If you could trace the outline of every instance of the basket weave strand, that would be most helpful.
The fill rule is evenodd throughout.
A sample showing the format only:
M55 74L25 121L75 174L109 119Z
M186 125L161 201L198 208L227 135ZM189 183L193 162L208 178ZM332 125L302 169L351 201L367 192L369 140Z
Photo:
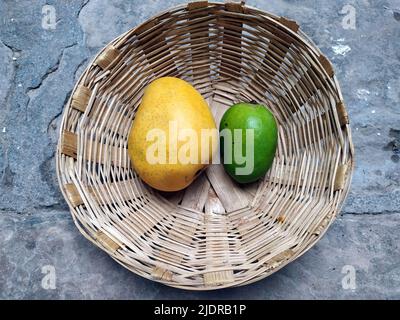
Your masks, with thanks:
M176 7L162 13L115 39L97 55L78 81L64 110L57 153L57 172L61 189L70 207L75 224L86 238L105 251L120 264L139 275L175 287L196 290L212 289L249 284L275 272L307 251L323 235L338 213L347 195L354 165L349 120L337 80L330 62L301 30L295 21L237 3L215 3L200 1ZM132 169L127 151L127 139L132 121L148 83L161 76L175 76L192 83L208 102L217 124L227 108L235 102L254 100L269 107L273 112L279 125L279 137L277 153L272 167L264 178L256 183L239 186L228 177L221 165L212 165L185 190L169 194L156 191L144 184Z

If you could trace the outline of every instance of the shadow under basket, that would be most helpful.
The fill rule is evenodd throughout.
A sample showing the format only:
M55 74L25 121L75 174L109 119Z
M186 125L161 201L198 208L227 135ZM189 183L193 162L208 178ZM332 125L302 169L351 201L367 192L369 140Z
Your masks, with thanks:
M64 110L57 152L57 172L61 189L70 207L75 224L83 235L122 265L138 275L175 287L196 290L214 289L248 284L266 277L300 256L318 241L338 213L347 195L354 166L354 154L348 118L340 89L331 64L294 21L249 7L242 3L215 3L201 1L178 6L163 12L115 39L97 55L81 76ZM276 117L279 127L279 138L276 156L272 167L263 179L250 185L239 186L228 177L221 165L211 165L186 190L169 194L156 191L145 185L132 169L127 151L127 137L146 84L161 76L176 76L191 83L206 99L218 124L225 110L236 102L254 100L269 107Z

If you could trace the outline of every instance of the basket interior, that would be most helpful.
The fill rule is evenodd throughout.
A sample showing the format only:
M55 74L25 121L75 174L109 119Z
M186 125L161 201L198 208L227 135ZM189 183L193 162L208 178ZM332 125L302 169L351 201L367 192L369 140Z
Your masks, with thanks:
M203 1L172 9L123 34L102 50L81 77L64 112L57 160L59 180L77 226L86 237L107 252L122 265L140 275L176 287L199 290L246 284L260 279L277 270L310 248L327 228L337 213L348 191L352 167L352 149L347 115L337 81L330 63L300 30L296 22L238 4L222 4ZM184 191L169 193L158 192L145 185L132 170L127 150L127 140L132 122L147 84L160 76L175 76L190 82L208 102L217 124L227 108L237 102L254 100L269 107L279 123L279 141L275 160L267 175L257 183L239 186L230 179L221 165L212 165Z

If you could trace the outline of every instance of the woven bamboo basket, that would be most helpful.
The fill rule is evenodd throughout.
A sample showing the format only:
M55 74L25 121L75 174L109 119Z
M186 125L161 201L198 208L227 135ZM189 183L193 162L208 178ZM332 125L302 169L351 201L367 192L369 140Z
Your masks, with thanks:
M61 189L70 208L75 225L85 237L106 252L119 263L136 274L175 287L196 290L204 290L249 284L272 274L307 251L323 235L338 213L348 192L353 168L353 149L348 117L339 86L330 62L301 30L296 22L238 3L218 3L199 1L175 7L158 15L115 39L98 54L79 79L64 110L57 152L57 172ZM261 181L248 185L237 185L227 175L221 165L212 165L185 190L169 194L156 191L143 183L132 169L127 151L127 137L145 88L149 82L161 76L175 76L192 83L208 102L217 124L225 110L235 102L253 100L266 105L273 111L279 125L279 139L277 153L272 167Z

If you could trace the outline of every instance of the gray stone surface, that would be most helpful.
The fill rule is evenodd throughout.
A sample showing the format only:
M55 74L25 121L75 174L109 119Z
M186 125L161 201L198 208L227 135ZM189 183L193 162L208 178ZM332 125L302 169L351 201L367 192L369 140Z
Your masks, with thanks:
M55 171L54 154L62 108L76 80L90 59L99 49L116 36L180 1L77 0L73 1L49 0L31 1L0 1L0 283L0 298L75 298L121 298L125 299L158 298L400 298L400 262L399 247L400 209L400 41L400 2L396 0L357 1L343 0L334 1L294 0L248 0L247 4L298 20L301 27L333 62L350 115L356 154L356 166L350 195L341 215L328 231L324 238L306 254L273 276L247 287L200 293L183 291L166 287L133 275L83 238L74 226L58 187ZM55 30L42 29L42 6L46 4L55 6L58 23ZM45 290L42 286L42 267L53 264L56 271L56 290ZM342 268L346 265L354 266L356 273L356 290L342 289ZM356 30L342 28L342 7L349 4L356 9Z
M383 299L400 298L400 260L399 251L400 235L398 231L400 227L400 213L384 214L378 219L373 215L350 215L337 219L325 237L314 246L309 252L270 277L259 282L245 287L206 292L190 292L161 285L133 274L121 267L104 253L83 238L77 231L67 212L51 211L44 215L16 214L12 212L3 212L0 218L1 231L0 238L0 272L2 276L0 284L0 298L42 298L135 299L139 298L152 299L158 298L169 299L187 298L191 299L208 298L234 299L329 298L379 298ZM56 289L46 291L42 286L42 267L53 264L56 272ZM348 264L356 269L356 288L347 290L342 289L343 269Z

